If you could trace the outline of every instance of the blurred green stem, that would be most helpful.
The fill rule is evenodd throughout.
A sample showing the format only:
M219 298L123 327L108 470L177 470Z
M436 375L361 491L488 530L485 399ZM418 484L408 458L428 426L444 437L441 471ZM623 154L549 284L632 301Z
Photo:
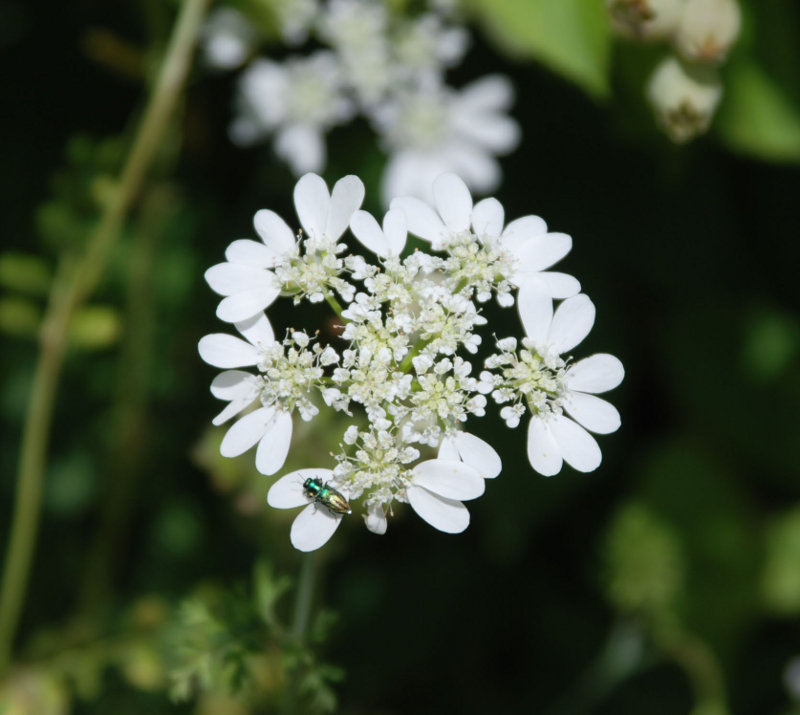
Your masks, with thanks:
M77 260L63 259L52 288L40 335L40 351L35 371L31 397L22 435L16 494L0 594L0 677L7 670L26 592L39 522L43 481L55 396L63 362L70 321L75 311L93 291L105 270L109 256L125 217L138 193L159 146L186 81L193 51L210 0L184 0L142 119L116 188L87 244L85 254Z
M315 567L315 558L313 554L304 554L301 558L301 564L296 596L293 626L293 635L301 644L305 639L308 627L314 583Z

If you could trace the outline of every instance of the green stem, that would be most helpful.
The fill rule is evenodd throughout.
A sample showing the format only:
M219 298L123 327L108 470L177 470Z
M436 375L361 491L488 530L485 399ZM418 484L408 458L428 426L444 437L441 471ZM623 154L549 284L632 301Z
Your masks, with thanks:
M343 309L341 305L338 301L331 293L326 296L326 301L334 311L341 320L342 316Z
M210 0L185 0L183 4L140 125L118 183L117 189L88 240L85 254L78 261L63 260L52 289L40 336L40 351L35 371L30 403L22 434L16 494L0 594L0 677L8 668L27 587L40 516L46 453L48 448L54 403L67 342L68 328L74 312L92 292L101 278L125 216L138 193L163 137L187 77L193 50Z

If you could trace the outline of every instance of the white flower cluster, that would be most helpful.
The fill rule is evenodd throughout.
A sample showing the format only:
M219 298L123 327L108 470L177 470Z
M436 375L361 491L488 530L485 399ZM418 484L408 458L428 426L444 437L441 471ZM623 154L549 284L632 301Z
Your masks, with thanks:
M707 130L722 96L722 86L718 71L738 37L741 29L741 11L736 0L605 0L613 26L621 36L645 42L669 40L678 54L665 57L656 68L648 82L647 95L654 108L659 122L673 141L683 143Z
M501 415L511 428L529 413L528 454L532 467L545 476L559 472L564 461L579 471L593 471L601 462L600 448L589 432L606 434L620 427L616 408L595 395L618 386L624 375L620 361L602 353L574 363L567 353L587 335L594 321L594 307L574 277L548 269L572 248L569 235L549 232L540 217L526 216L506 224L502 205L493 197L474 204L468 188L454 173L439 176L433 184L434 207L415 197L396 198L380 223L361 208L365 187L355 175L339 180L331 191L315 173L303 176L295 186L294 201L302 232L295 233L283 219L269 209L257 212L253 221L261 242L241 238L227 247L226 261L207 270L206 280L222 297L216 315L235 326L242 338L222 333L202 337L198 349L205 362L225 370L211 383L212 394L228 403L214 421L217 425L239 415L222 439L221 454L236 457L256 445L255 465L261 473L271 475L282 469L291 443L293 413L311 421L322 405L350 416L356 411L367 417L345 428L332 466L301 469L281 477L269 490L268 503L277 508L307 507L293 523L291 539L296 548L307 552L325 544L358 498L362 501L367 528L383 534L395 503L407 503L426 521L443 532L463 532L470 520L463 502L482 495L485 479L499 475L501 458L489 444L462 429L470 419L484 416L489 396L502 407ZM340 322L341 339L328 346L301 330L291 330L278 341L264 311L280 296L313 303L328 302ZM478 351L485 322L480 306L493 296L504 308L517 304L526 338L501 338L477 375L469 358ZM361 245L377 256L375 264L349 252L342 238L348 228ZM404 252L408 231L429 243L431 251Z
M389 159L384 175L382 192L386 204L392 196L414 195L429 199L432 180L445 171L457 172L473 190L483 193L496 189L502 175L495 157L513 150L519 139L519 126L505 114L514 98L511 84L505 76L486 76L457 91L446 84L445 72L460 62L469 44L469 33L441 9L441 3L432 2L427 10L413 16L404 15L387 3L370 0L285 0L277 5L284 42L298 44L311 37L317 50L278 61L256 58L240 74L236 103L236 117L229 128L232 140L244 146L272 136L274 149L296 176L324 170L327 158L325 134L362 113L374 128ZM204 46L206 57L224 69L241 64L248 53L245 44L255 31L246 32L246 19L229 8L220 8L208 24Z

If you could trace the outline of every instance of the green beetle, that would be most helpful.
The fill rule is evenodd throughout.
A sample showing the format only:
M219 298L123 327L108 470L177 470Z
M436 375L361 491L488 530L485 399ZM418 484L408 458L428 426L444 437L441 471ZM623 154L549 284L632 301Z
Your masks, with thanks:
M315 502L323 505L330 511L335 514L351 514L352 512L350 505L342 494L334 488L329 486L317 478L307 478L303 484L303 488L307 496Z

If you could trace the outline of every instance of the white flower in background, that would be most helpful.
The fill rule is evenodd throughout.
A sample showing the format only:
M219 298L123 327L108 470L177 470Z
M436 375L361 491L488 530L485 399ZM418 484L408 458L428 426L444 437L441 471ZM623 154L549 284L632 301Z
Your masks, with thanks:
M674 40L678 50L684 58L693 62L718 63L724 60L730 49L738 38L741 27L741 12L736 0L686 0Z
M392 45L394 60L393 64L396 81L407 81L416 82L432 76L438 76L446 68L456 66L461 60L469 45L469 33L462 27L445 25L440 17L430 12L417 17L404 20L395 30L393 34Z
M608 433L620 426L616 409L593 395L612 388L623 378L622 364L610 355L596 355L573 364L561 355L579 342L591 328L595 309L585 295L569 296L554 313L552 299L580 290L573 277L543 270L569 252L572 239L562 234L549 234L542 219L529 215L505 226L502 206L493 198L474 204L466 184L454 174L443 174L433 185L436 209L411 196L395 201L381 223L360 209L365 187L355 175L339 180L330 192L321 177L309 173L297 182L293 196L302 231L297 235L276 213L262 208L254 222L263 242L241 239L228 246L227 261L208 270L208 283L224 297L217 314L232 323L245 339L223 334L207 335L198 343L204 361L225 370L212 381L211 394L227 403L213 424L236 418L222 439L221 454L237 457L256 445L255 464L259 472L272 475L283 467L291 442L293 413L312 421L323 405L351 419L333 456L335 468L302 469L281 477L269 491L269 504L279 508L305 507L292 524L291 541L296 548L310 552L327 542L358 499L367 529L383 535L397 504L408 504L425 521L447 534L465 530L471 517L463 502L482 495L485 482L501 472L501 458L491 446L465 429L470 419L484 416L488 393L502 406L501 416L513 427L530 412L528 452L533 467L545 475L559 471L563 461L584 472L600 464L600 450L589 432ZM342 326L335 344L325 346L320 333L291 328L278 342L263 309L280 294L298 303L327 301ZM469 358L481 344L480 328L488 323L477 306L495 293L501 306L513 305L515 287L526 335L519 350L516 338L501 339L476 378ZM350 251L342 238L349 224L356 239L377 256L377 265ZM403 258L408 226L441 255L415 250Z
M638 39L655 40L670 37L677 27L680 20L685 0L606 0L606 5L613 28L620 34L627 37L634 37Z
M411 195L430 200L433 181L442 173L450 171L459 174L469 187L480 194L492 191L499 183L502 173L495 157L511 151L519 142L519 126L506 113L513 99L513 88L506 77L495 75L482 78L457 91L436 81L426 82L412 88L400 88L372 113L373 122L390 157L382 181L382 195L386 204L395 196Z
M218 69L226 70L236 68L243 64L252 51L256 38L256 32L246 18L238 11L230 7L222 7L214 10L210 15L203 29L201 40L201 47L203 58L208 66Z
M669 57L658 65L648 83L647 96L654 108L658 120L672 140L678 143L683 143L706 131L722 97L722 87L717 74L713 68L700 66L688 67L673 57Z
M325 133L333 126L347 122L354 114L353 103L344 95L342 73L335 56L331 52L319 51L306 58L290 58L280 64L262 59L253 62L241 76L237 95L238 115L230 129L231 138L238 144L248 145L274 133L274 147L276 154L286 161L295 175L321 171L326 163Z
M273 4L278 16L281 35L285 42L290 45L298 45L305 42L320 10L318 0L278 0Z
M309 295L314 303L322 301L334 288L350 296L353 288L339 276L344 270L343 261L337 257L339 239L346 229L351 216L362 203L364 194L363 183L355 176L345 177L337 182L330 194L324 180L313 174L307 174L298 181L294 193L295 208L306 237L303 243L307 251L303 257L293 231L283 219L271 210L263 209L255 213L254 226L263 243L247 239L239 239L230 244L226 252L227 262L215 265L206 271L205 278L213 290L224 297L217 308L217 316L228 323L246 320L267 308L282 291L298 296Z
M320 36L336 53L342 65L343 74L348 84L354 91L361 107L370 107L382 100L393 80L391 49L387 39L387 30L390 17L385 3L377 3L370 0L330 0L319 22Z
M495 198L484 199L474 206L468 187L457 175L448 173L437 178L433 184L434 209L417 197L403 197L392 200L391 207L404 211L410 232L431 243L433 249L446 251L450 256L445 267L454 286L464 283L477 287L478 300L486 301L494 288L502 306L513 304L510 287L534 286L551 297L562 298L574 295L581 289L578 281L570 275L545 270L565 256L572 247L571 237L562 233L548 233L546 223L537 216L526 216L511 222L504 229L504 209Z
M616 387L624 378L624 368L616 357L606 354L597 354L574 363L562 356L586 338L594 322L596 308L584 294L565 299L553 313L552 301L538 291L522 290L518 298L518 308L526 334L519 352L514 338L501 341L500 353L486 360L487 368L497 370L493 396L500 404L512 401L531 412L527 444L528 457L534 469L547 477L560 472L564 461L580 472L594 471L601 463L601 452L590 432L605 434L616 431L620 425L619 413L611 404L595 396ZM519 412L506 411L507 423L513 427L519 422Z

